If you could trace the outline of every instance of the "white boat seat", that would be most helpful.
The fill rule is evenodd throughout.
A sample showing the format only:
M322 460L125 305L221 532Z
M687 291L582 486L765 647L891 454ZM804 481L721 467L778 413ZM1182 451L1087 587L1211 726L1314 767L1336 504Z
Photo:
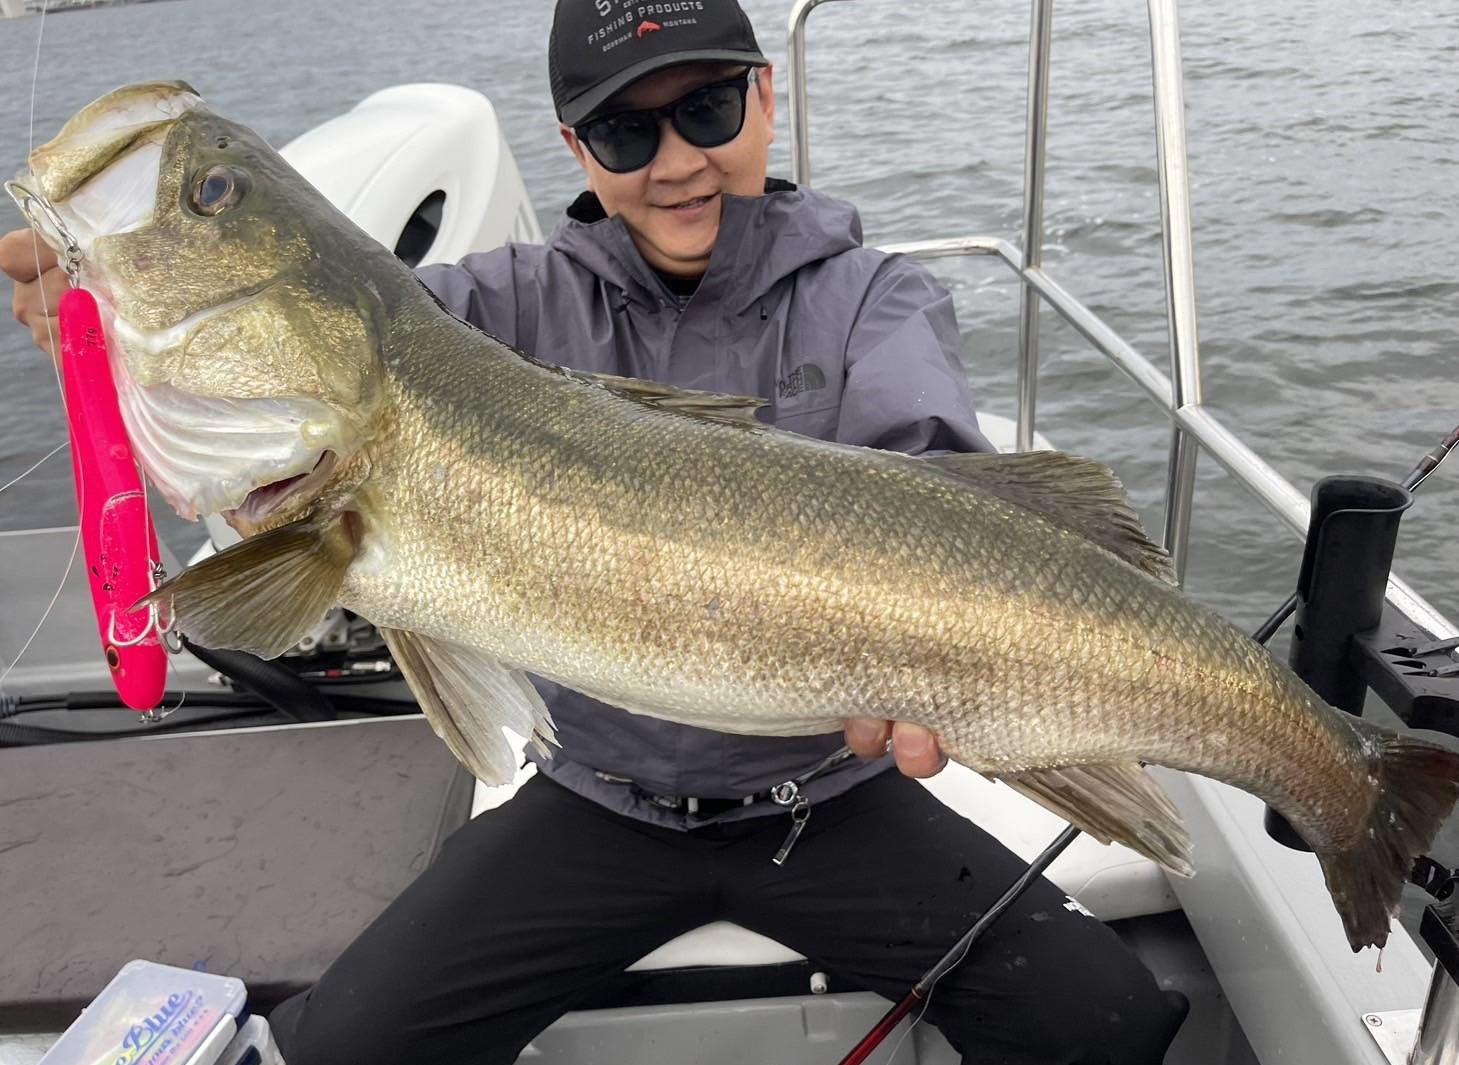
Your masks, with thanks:
M1048 874L1055 884L1101 919L1108 921L1178 909L1178 903L1159 867L1122 846L1105 846L1087 837L1080 837L1052 865ZM1065 826L1062 820L1002 784L993 783L955 763L924 784L945 804L978 824L1026 861L1031 861ZM767 966L803 960L803 956L773 940L728 922L715 922L686 933L660 946L629 968L633 971L729 966ZM491 788L477 783L472 816L503 804L536 769L530 765L520 771L512 784ZM520 763L521 741L515 739Z

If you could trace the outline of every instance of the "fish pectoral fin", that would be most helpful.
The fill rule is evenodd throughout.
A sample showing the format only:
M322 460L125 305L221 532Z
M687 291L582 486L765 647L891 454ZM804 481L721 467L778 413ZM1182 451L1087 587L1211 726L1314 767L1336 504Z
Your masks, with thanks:
M475 648L402 629L378 628L434 731L472 775L490 786L511 782L517 768L512 748L502 729L509 729L531 740L546 758L552 756L547 744L556 742L554 725L549 710L526 674Z
M746 427L766 428L755 416L755 411L769 402L764 398L685 389L654 381L573 370L573 375L611 390L631 399L660 409L677 411L722 423Z
M1189 877L1195 872L1191 863L1191 842L1177 808L1137 761L1068 766L1005 775L989 774L1062 817L1102 843L1119 842L1178 875Z
M169 604L174 626L191 640L203 647L244 650L264 658L275 658L305 637L335 604L347 570L359 548L354 516L346 512L307 518L248 538L194 565L142 599L137 605Z
M1081 536L1139 569L1170 584L1178 583L1169 554L1149 539L1118 478L1110 469L1093 460L1056 451L1041 451L1009 454L971 453L931 456L920 459L944 472L964 480L997 497L1036 514L1055 525Z

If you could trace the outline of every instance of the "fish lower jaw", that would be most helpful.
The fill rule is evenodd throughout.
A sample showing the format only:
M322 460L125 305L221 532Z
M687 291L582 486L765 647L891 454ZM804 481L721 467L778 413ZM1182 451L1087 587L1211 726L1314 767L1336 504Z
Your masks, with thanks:
M222 510L221 514L229 524L245 536L279 525L301 514L318 496L328 482L338 463L339 456L334 450L324 449L304 471L254 487L236 507Z

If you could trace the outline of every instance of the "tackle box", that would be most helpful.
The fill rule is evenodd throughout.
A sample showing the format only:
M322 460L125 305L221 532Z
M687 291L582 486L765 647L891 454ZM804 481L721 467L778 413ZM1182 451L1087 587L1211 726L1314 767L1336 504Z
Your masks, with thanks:
M264 1021L247 1013L247 992L242 980L137 959L125 965L41 1059L40 1065L275 1065L279 1063Z

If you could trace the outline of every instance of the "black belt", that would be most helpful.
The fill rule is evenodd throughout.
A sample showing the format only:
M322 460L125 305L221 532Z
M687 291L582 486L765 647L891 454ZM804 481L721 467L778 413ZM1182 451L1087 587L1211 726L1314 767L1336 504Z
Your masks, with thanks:
M636 794L659 807L683 814L687 817L700 820L711 819L729 811L753 805L769 798L769 790L745 796L741 799L668 796L649 793L635 787Z
M660 808L698 820L706 820L734 810L769 801L789 811L792 823L788 836L773 859L774 864L783 864L801 833L810 814L810 803L800 790L808 782L838 767L855 756L849 747L844 746L804 773L765 790L738 798L721 798L666 795L644 790L630 778L599 772L594 774L605 781L627 785L635 795Z

